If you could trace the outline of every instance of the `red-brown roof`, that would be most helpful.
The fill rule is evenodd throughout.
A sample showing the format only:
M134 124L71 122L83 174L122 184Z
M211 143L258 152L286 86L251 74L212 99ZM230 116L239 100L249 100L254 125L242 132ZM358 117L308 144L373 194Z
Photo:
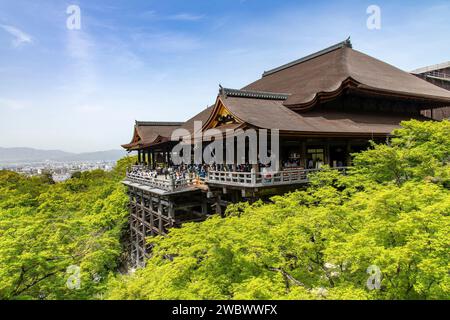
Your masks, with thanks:
M171 135L173 131L178 128L184 124L183 122L154 122L136 121L134 129L132 141L129 143L121 146L126 149L131 150L148 147L152 145L156 144L170 140Z
M450 92L429 83L395 67L358 51L352 49L348 42L344 42L307 57L264 73L262 78L246 86L243 90L251 90L271 92L278 92L290 94L289 98L285 101L285 105L298 109L308 108L317 103L320 98L339 94L341 90L349 86L354 88L383 94L394 95L406 98L411 98L429 101L431 103L450 103Z
M267 129L278 129L282 132L302 133L306 135L312 135L329 134L335 136L343 136L356 135L360 136L387 135L395 129L400 127L400 122L413 118L421 120L426 120L426 118L418 115L413 117L409 115L402 114L370 113L366 111L358 112L343 112L330 110L326 112L313 110L301 113L296 113L283 105L284 100L272 100L253 98L233 97L227 96L219 99L229 111L237 118L241 121L255 127Z
M450 105L450 92L384 62L352 49L348 40L306 57L292 62L264 73L263 77L240 90L222 88L215 105L205 109L184 123L136 122L133 140L122 147L130 150L148 147L169 140L173 130L180 127L188 130L191 136L194 132L194 121L200 121L209 125L219 112L221 102L237 120L238 124L224 125L220 129L231 127L250 126L259 128L276 129L286 133L292 132L301 135L320 135L327 134L344 136L358 135L365 136L389 134L392 130L398 128L401 121L413 118L426 120L426 118L409 114L360 111L345 112L333 109L319 110L313 107L321 102L338 97L342 93L353 92L385 96L398 100L408 99L428 108L435 108Z

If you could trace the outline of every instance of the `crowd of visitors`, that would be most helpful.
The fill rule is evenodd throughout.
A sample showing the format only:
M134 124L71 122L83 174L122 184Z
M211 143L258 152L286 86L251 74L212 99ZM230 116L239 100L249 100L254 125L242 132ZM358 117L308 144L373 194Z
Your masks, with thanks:
M202 179L206 177L209 171L236 172L251 172L252 168L252 164L242 164L238 165L224 164L203 164L199 165L197 164L164 166L160 166L155 169L152 169L145 164L138 165L136 162L136 165L131 168L128 173L133 176L146 179L170 179L178 182L182 180L193 179L197 178ZM289 160L282 163L283 170L287 170L295 168L305 168L300 165L300 160ZM323 164L321 161L314 161L310 158L306 164L306 169L320 169ZM265 166L260 164L258 170L265 175L270 175L271 171L269 166ZM339 167L343 166L342 162L338 161L334 166Z
M195 165L196 164L162 167L157 167L156 169L152 169L144 164L140 165L137 164L129 170L128 174L136 177L150 179L148 178L172 179L176 181L186 179L201 178L205 178L209 170L210 171L241 172L250 172L252 167L250 164L232 165L217 164L207 165L209 164Z

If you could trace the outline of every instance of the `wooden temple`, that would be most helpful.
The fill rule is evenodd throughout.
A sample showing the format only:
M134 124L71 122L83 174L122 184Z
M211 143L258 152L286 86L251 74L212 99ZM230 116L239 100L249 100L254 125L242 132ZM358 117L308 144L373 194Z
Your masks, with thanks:
M351 154L366 149L371 141L385 141L404 119L431 120L424 115L424 110L434 110L450 105L450 92L409 73L353 49L350 41L346 40L323 50L263 73L260 79L240 89L220 88L214 104L185 122L135 122L132 142L122 146L129 151L139 153L135 172L132 167L123 183L128 187L130 199L131 259L134 266L142 266L151 249L151 242L147 238L156 234L165 235L169 228L178 226L187 221L199 221L211 214L223 214L227 204L242 201L250 201L273 194L280 194L308 183L308 174L325 165L341 170L351 166ZM232 129L279 129L279 170L268 175L262 173L259 165L246 166L248 170L237 170L237 165L211 168L202 175L192 174L176 180L163 170L173 166L171 150L179 142L171 141L171 134L175 129L182 128L195 135L194 121L202 121L201 131L216 129L222 132ZM157 173L142 175L140 170Z
M446 62L429 66L420 68L413 71L411 73L422 79L450 91L450 61ZM448 107L426 110L421 113L426 116L436 120L450 119L450 106L446 106Z

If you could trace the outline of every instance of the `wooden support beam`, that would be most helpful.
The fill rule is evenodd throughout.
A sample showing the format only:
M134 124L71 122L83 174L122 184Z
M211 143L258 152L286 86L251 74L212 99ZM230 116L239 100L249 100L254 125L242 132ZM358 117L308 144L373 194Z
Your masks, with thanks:
M160 234L163 230L162 220L163 210L163 206L160 198L157 200L159 200L158 207L158 217L159 215L158 227Z
M201 211L202 215L207 215L207 203L206 199L202 199L201 207Z
M223 216L221 205L221 196L219 195L216 196L215 208L216 214L220 214L219 215Z

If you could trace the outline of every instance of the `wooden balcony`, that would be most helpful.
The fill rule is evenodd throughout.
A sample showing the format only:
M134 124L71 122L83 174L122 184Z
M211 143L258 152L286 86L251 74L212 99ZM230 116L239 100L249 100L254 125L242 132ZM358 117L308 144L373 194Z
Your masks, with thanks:
M257 188L275 186L280 186L300 184L304 184L308 183L308 175L319 171L322 169L288 169L283 171L262 173L260 172L240 172L218 171L209 171L204 179L196 177L183 179L175 179L160 177L156 178L148 177L144 177L127 172L127 180L141 185L162 190L168 192L175 192L190 189L200 188L206 185L211 185L250 188ZM335 168L345 173L346 168Z
M161 190L165 192L175 192L193 188L201 183L198 178L193 177L181 179L164 178L162 175L156 178L152 177L144 177L138 174L134 174L131 172L127 172L125 181L127 181L144 186L152 188Z
M277 186L286 185L303 184L308 182L308 174L319 171L320 169L309 170L301 169L291 169L275 172L268 172L264 173L258 172L235 172L213 171L208 172L205 182L209 184L214 184L227 186L256 188L260 187Z

